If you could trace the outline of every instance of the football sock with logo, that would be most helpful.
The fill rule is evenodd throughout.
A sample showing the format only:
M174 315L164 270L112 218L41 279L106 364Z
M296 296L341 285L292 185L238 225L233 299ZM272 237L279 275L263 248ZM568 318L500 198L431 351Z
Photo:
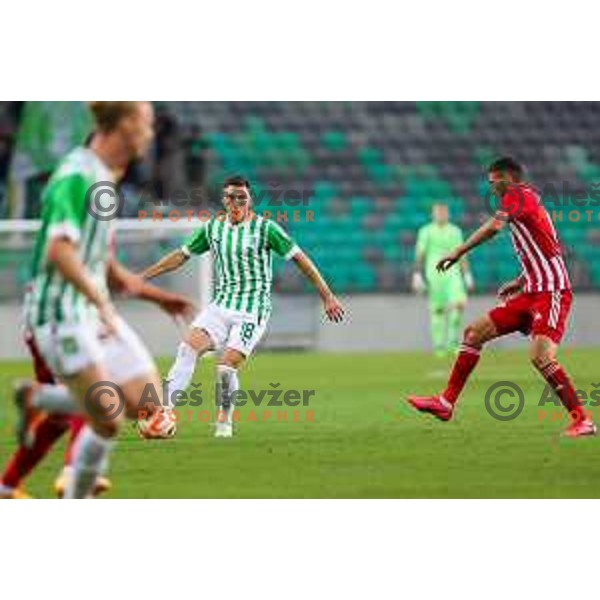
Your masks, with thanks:
M217 400L218 408L220 412L219 419L225 418L227 422L231 423L233 418L235 407L232 397L235 392L239 389L239 382L238 373L235 368L225 365L218 365L217 370L218 383Z
M163 399L165 408L171 408L173 405L173 393L177 391L185 391L190 385L195 371L198 358L198 354L192 347L185 343L181 343L178 349L176 359L168 374L168 398Z
M585 419L585 413L584 408L570 379L561 365L556 362L551 362L539 371L545 380L552 388L573 420L578 421Z
M446 389L441 396L450 404L455 405L470 375L477 365L480 359L480 348L472 346L463 342L459 348L459 353L455 361Z
M98 475L102 473L102 468L113 445L113 440L101 437L87 425L79 435L76 442L73 455L73 476L69 481L64 495L64 499L83 499L89 496Z

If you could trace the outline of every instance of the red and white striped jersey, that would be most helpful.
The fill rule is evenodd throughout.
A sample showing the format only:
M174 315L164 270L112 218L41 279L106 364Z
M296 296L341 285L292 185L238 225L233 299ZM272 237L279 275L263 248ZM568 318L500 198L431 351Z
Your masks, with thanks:
M513 245L521 263L524 282L524 291L529 293L558 291L572 289L563 255L563 250L552 220L536 190L526 185L517 185L505 194L501 202L500 211L507 218L511 231Z

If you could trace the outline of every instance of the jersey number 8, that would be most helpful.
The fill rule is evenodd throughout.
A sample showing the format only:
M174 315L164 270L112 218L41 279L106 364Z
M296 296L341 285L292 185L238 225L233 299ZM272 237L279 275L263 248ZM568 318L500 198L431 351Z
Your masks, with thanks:
M247 345L251 340L253 336L256 327L255 323L249 322L244 322L241 327L240 336L242 340Z

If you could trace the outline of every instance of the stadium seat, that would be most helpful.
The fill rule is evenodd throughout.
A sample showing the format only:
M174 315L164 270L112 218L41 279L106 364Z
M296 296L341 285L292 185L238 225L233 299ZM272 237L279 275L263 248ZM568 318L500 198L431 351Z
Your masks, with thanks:
M274 184L312 191L307 210L314 214L314 221L294 221L293 216L298 207L286 206L275 209L289 217L286 226L301 244L319 255L339 292L408 291L408 278L403 275L411 269L417 229L428 221L432 203L442 201L449 204L453 221L470 231L490 212L481 196L487 193L484 168L497 154L515 154L527 164L532 180L539 185L567 181L585 186L600 181L600 147L597 143L597 124L600 119L599 103L525 102L210 102L159 102L160 106L176 116L183 131L199 128L207 148L209 185L217 184L225 174L240 171L260 189ZM598 222L597 215L594 223L561 221L556 224L569 249L568 258L578 287L600 285L600 240L594 232ZM479 291L491 291L516 269L508 240L504 237L479 253L483 260L473 261ZM277 269L277 290L298 291L298 281L283 267Z

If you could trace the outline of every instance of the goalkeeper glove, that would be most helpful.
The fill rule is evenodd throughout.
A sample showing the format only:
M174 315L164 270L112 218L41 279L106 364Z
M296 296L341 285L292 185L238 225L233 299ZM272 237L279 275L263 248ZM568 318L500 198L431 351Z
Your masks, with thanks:
M466 271L463 276L464 278L465 285L468 291L470 292L474 291L475 287L475 284L474 279L470 271Z
M417 294L421 294L425 292L426 288L426 284L424 279L422 275L419 271L413 272L412 283L412 288L413 292Z

